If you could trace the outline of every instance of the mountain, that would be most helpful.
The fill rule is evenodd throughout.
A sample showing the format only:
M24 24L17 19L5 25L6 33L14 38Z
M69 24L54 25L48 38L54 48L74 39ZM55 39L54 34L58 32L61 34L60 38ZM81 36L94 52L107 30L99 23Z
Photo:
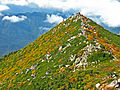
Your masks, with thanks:
M0 15L0 48L0 57L1 57L10 53L14 51L16 51L24 47L36 39L41 35L45 33L49 30L56 25L58 24L56 23L49 23L44 21L47 19L47 15L56 15L60 16L65 19L70 16L78 10L71 9L67 11L63 11L58 9L50 8L38 8L38 6L33 4L32 4L28 6L22 6L10 4L6 5L10 8L9 10L1 11L0 13L4 14L3 15L3 16ZM15 16L19 17L24 16L28 18L20 22L15 23L11 22L8 20L3 20L4 16L5 18L6 16L10 17ZM99 24L101 25L105 28L114 33L117 33L117 35L120 31L120 27L111 28L104 24ZM90 17L93 18L97 18L95 17Z
M0 59L0 89L5 90L3 89L18 90L71 90L104 90L102 89L109 90L114 90L112 89L118 90L116 89L120 87L120 36L116 34L114 34L105 29L101 26L90 19L86 17L79 13L77 13L73 16L71 16L66 20L57 25L51 29L51 30L37 38L37 39L22 49L4 56Z

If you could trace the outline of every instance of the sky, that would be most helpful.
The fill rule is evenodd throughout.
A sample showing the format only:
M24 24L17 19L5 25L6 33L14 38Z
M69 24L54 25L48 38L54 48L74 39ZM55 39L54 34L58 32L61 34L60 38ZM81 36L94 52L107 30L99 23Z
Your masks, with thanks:
M62 10L63 12L68 10L72 9L80 11L83 15L90 17L91 17L99 16L96 21L99 23L100 22L101 22L109 26L110 27L120 27L120 0L0 0L0 11L7 10L9 10L9 6L8 8L7 4L13 4L23 6L28 6L33 3L37 5L39 6L37 7L44 8L53 8ZM51 16L47 15L48 20L52 20L52 21L54 20L50 18L53 17L55 18L56 21L56 18L60 18L58 19L62 20L62 17L58 16L52 15ZM93 18L94 20L97 18ZM55 20L54 22L56 22Z

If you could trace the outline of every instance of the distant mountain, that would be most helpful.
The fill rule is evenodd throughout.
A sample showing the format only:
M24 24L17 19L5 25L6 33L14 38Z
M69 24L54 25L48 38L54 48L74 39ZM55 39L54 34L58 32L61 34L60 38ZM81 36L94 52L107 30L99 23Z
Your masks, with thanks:
M102 23L101 24L103 27L104 25L104 28L108 29L110 32L118 34L120 33L120 27L110 27Z
M7 14L3 16L0 16L0 56L7 54L13 51L15 51L22 48L37 38L41 35L48 31L52 27L56 25L56 23L53 23L45 22L47 14L48 13L32 12L34 13L29 13L13 14L9 14L9 15ZM24 16L25 16L28 18L23 21L18 22L14 23L9 21L10 20L3 20L3 19L5 16L12 17L13 15L17 17Z
M111 32L119 34L120 32L120 27L109 27L107 25L105 28L110 30L108 31L112 31Z
M88 18L79 13L77 13L73 16L71 16L66 20L62 22L54 27L49 31L42 35L32 42L25 47L18 51L8 54L10 55L5 55L4 57L0 58L0 89L5 90L7 89L12 90L116 90L120 89L120 36L116 34L114 34L105 29L100 25ZM36 21L36 23L38 26L39 21ZM39 15L35 13L35 15ZM31 24L29 25L33 25L35 24ZM34 32L33 35L34 37Z

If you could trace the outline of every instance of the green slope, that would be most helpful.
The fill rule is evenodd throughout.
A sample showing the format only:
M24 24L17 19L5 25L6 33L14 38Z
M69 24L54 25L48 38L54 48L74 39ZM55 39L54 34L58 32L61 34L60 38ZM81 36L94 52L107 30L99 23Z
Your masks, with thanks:
M66 21L61 22L60 24L56 26L46 33L42 35L37 39L33 42L28 45L24 48L18 51L5 56L0 59L0 89L21 90L58 90L86 90L88 89L95 90L97 89L96 84L100 83L98 84L102 85L98 88L101 88L105 82L106 84L105 88L109 88L108 87L107 85L111 83L114 79L116 80L120 78L120 44L120 36L113 34L91 20L78 13L73 16L69 17ZM115 72L116 77L117 78L113 77L113 76ZM112 88L114 87L109 87Z

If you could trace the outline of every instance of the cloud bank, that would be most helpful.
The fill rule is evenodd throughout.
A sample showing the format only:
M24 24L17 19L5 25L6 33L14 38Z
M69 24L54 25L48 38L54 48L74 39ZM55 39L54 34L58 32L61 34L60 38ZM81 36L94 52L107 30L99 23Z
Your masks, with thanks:
M55 14L49 15L47 13L47 20L44 21L47 22L48 22L52 24L52 23L56 23L59 24L62 20L63 22L63 18L61 16L53 15Z
M28 5L30 3L26 0L1 0L1 2L0 0L1 4L12 4L24 6L24 5Z
M8 10L9 8L9 7L5 5L1 5L0 3L0 11Z
M16 16L9 16L11 17L7 16L4 16L2 20L7 20L13 23L20 22L20 21L24 21L24 20L28 18L25 16L18 17Z
M43 26L39 27L39 30L43 30L48 31L51 29L47 27L41 27Z
M99 21L105 24L106 24L111 27L119 27L120 25L120 11L119 13L120 7L120 2L117 0L0 0L1 4L9 4L24 5L28 5L32 3L36 4L37 5L42 8L53 8L60 9L64 11L72 9L79 11L84 15L87 16L98 16L101 18L97 18Z

